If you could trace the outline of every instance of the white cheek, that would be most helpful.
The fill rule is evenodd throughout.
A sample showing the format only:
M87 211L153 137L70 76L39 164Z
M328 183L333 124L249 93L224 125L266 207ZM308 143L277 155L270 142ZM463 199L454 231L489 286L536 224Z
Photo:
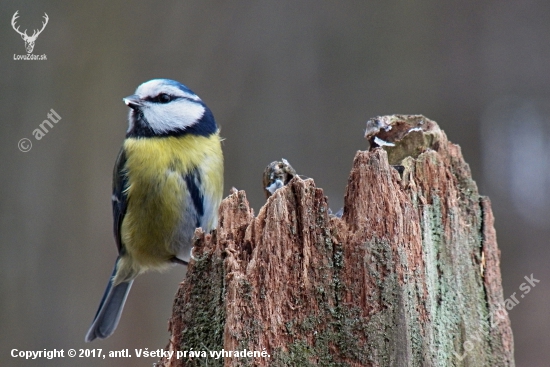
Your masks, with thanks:
M164 133L179 129L184 129L194 124L203 116L205 109L201 104L195 103L185 99L176 101L166 104L152 104L143 109L144 117L154 132L158 133Z

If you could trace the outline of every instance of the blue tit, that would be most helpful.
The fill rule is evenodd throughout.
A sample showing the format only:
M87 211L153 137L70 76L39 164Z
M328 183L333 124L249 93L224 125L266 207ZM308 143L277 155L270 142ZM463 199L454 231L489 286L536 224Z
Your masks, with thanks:
M134 279L143 272L150 270L162 270L173 264L187 264L190 259L195 228L201 227L206 233L217 226L218 211L223 191L223 158L219 131L211 111L195 93L178 82L166 79L154 79L139 85L134 95L122 99L130 109L128 131L114 167L112 204L114 221L114 234L119 254L113 272L85 341L89 342L97 338L103 339L109 337L117 327L123 307Z

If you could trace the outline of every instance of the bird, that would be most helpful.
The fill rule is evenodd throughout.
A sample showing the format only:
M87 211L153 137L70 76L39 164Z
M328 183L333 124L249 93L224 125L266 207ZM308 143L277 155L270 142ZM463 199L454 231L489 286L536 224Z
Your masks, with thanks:
M149 270L163 270L174 264L187 265L192 257L193 237L196 228L200 227L207 233L216 228L218 219L218 209L223 195L223 156L218 126L211 111L201 99L185 85L170 79L153 79L139 85L134 94L122 99L129 108L129 127L114 166L112 200L114 235L118 253L114 268L94 319L85 337L85 341L89 342L97 338L104 339L112 335L118 325L125 302L134 280L139 275Z

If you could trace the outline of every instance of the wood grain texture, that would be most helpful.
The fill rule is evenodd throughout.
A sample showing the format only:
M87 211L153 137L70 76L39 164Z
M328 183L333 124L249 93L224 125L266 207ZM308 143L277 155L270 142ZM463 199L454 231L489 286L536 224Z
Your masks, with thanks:
M347 184L344 212L341 218L329 214L327 199L312 179L302 180L298 176L273 194L255 217L243 191L234 191L222 202L218 230L211 235L197 231L195 257L176 296L170 325L171 339L167 349L177 351L267 351L269 358L184 358L159 361L162 366L481 366L514 366L512 333L503 302L498 249L489 199L480 195L458 146L449 142L436 123L421 116L385 116L371 120L366 134L371 144L370 150L357 152Z

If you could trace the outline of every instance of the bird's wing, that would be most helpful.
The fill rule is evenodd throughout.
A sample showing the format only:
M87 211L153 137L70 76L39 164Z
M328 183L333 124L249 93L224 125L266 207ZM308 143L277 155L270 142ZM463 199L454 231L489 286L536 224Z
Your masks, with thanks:
M126 156L123 147L119 153L114 167L113 176L113 185L112 202L113 214L114 234L119 254L123 254L125 250L121 240L121 235L120 231L123 220L126 213L128 200L126 191L127 187L127 178L125 170Z

